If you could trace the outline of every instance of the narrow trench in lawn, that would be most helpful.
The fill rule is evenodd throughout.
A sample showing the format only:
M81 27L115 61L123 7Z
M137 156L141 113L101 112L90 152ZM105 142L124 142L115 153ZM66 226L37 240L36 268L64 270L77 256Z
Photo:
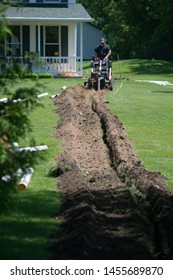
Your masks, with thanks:
M55 104L60 120L56 128L56 137L62 140L62 151L57 157L57 171L58 187L63 192L60 210L56 217L60 221L61 230L52 236L54 244L50 249L53 255L53 259L110 259L169 259L173 257L173 244L172 240L173 226L172 216L173 212L173 193L166 186L165 179L160 173L147 171L142 165L135 152L132 144L122 124L117 117L112 114L104 100L105 91L88 90L81 86L65 89L55 100Z

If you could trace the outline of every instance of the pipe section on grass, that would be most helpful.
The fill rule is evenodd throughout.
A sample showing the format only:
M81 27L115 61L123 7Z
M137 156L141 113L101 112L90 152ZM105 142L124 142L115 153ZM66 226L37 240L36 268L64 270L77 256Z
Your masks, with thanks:
M27 187L29 183L34 172L34 169L30 167L30 168L27 169L26 172L21 179L19 183L18 188L21 190L25 190Z
M28 151L32 152L35 151L47 150L48 148L48 146L46 145L42 145L38 146L28 147L16 149L15 151L19 152Z
M21 99L21 98L10 100L7 98L2 98L1 100L0 98L0 102L5 103L11 102L15 103L20 102L24 102L28 100L28 98ZM48 93L44 93L37 95L37 98L41 98L48 95Z
M14 177L22 175L23 171L22 173L22 169L18 169L14 174L10 175L6 175L2 177L2 181L6 182L10 182Z

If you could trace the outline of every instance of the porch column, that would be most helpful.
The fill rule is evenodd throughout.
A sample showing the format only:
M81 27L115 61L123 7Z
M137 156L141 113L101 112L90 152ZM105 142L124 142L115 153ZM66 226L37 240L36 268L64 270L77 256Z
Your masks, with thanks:
M83 73L83 22L80 22L80 74L82 77Z
M40 46L41 39L40 36L41 32L40 31L40 24L38 24L38 47L37 45L38 49L38 55L40 56L41 51Z
M74 23L74 56L73 54L74 58L74 70L76 73L77 68L76 70L77 62L77 23Z
M31 24L30 27L30 49L29 47L30 52L36 52L36 28L34 24Z

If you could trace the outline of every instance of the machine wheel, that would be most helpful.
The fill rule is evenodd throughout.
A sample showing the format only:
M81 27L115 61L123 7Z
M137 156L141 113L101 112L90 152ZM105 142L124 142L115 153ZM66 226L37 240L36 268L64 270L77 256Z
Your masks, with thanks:
M103 80L101 80L100 87L100 89L104 89L106 85L105 83L105 79Z
M92 83L88 83L88 89L91 89L92 87Z
M109 89L112 90L113 90L115 81L113 77L112 77L110 82Z
M91 89L93 87L92 83L90 79L88 79L88 89Z
M97 81L93 83L93 86L96 91L98 90L98 82Z

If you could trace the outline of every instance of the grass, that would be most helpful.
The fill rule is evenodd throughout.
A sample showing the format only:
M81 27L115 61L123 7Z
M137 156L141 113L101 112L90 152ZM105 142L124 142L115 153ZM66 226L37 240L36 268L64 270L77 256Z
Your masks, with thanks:
M172 135L173 127L172 115L173 105L172 99L173 97L173 86L161 86L156 84L144 82L136 82L136 80L156 80L167 81L173 83L173 78L172 74L173 70L173 64L171 63L159 61L140 61L136 60L132 61L125 61L119 62L123 72L123 77L130 79L125 81L124 81L120 89L121 80L115 83L115 92L107 94L106 98L109 102L110 108L114 114L118 115L134 145L136 151L143 164L148 170L161 172L165 176L168 178L168 186L173 189L173 175L172 171L173 163L173 152L172 147L173 133Z
M173 123L172 118L173 104L172 100L173 96L173 90L172 86L162 86L145 82L136 82L136 80L165 80L173 83L173 64L165 61L135 60L124 60L113 62L113 76L117 78L124 77L129 80L116 80L114 91L107 94L105 97L109 102L110 108L114 114L118 115L133 142L135 149L146 168L152 171L159 171L169 178L168 183L169 188L173 188L173 162L172 139ZM56 108L53 104L53 100L47 96L40 99L42 106L37 108L31 115L31 120L33 128L32 136L35 138L37 145L45 144L49 147L45 157L37 166L28 187L25 191L18 191L13 197L13 206L8 213L0 215L0 259L51 259L52 257L48 249L52 243L50 236L57 231L60 225L54 218L59 209L59 205L61 194L56 186L57 181L54 177L49 177L48 174L55 164L55 159L61 148L61 143L54 138L55 127L58 120L58 116L55 112ZM64 78L49 80L45 79L39 80L42 86L41 93L48 92L49 96L62 91L62 86L74 86L78 84L83 84L83 79L70 79ZM84 62L84 77L90 77L90 62ZM34 82L30 80L21 81L17 86L32 86ZM21 139L21 146L28 146L29 142L28 138L26 139Z
M58 181L54 178L47 175L55 164L55 159L61 148L61 142L54 138L55 127L58 121L58 116L55 112L56 108L53 104L53 100L47 96L40 99L42 106L39 107L31 113L32 133L25 139L21 138L20 146L25 147L29 145L29 139L33 136L38 146L44 144L48 146L48 150L45 155L45 157L36 167L33 175L27 189L23 191L17 191L17 193L13 195L13 204L11 209L6 213L0 215L0 260L19 259L51 259L52 257L49 250L52 242L50 236L58 230L59 224L57 220L53 218L59 210L59 205L61 194L56 185ZM66 85L68 86L77 84L77 80L67 79L44 80L44 79L39 82L43 85L40 89L41 93L47 92L51 95L62 91L62 86ZM36 83L30 80L24 80L15 86L26 86L30 87Z

